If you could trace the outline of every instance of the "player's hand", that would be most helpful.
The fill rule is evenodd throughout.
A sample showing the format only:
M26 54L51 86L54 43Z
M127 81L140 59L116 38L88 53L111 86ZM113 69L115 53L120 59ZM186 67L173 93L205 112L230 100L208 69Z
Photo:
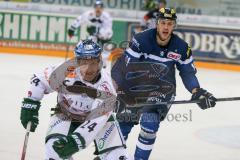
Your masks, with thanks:
M64 159L68 159L70 157L75 153L79 151L81 149L85 148L85 141L81 136L79 133L74 133L65 137L60 138L53 143L53 148L55 151L59 156L60 157Z
M96 26L88 26L87 29L88 34L91 35L95 35L97 31L97 30Z
M197 91L193 93L192 96L191 100L200 100L200 102L196 104L198 104L198 105L201 109L205 109L213 107L216 105L216 99L212 94L201 88L197 88L196 90Z
M69 28L68 31L68 35L71 39L74 35L75 30L73 28Z
M26 129L28 121L32 123L30 131L33 132L35 132L35 130L39 122L38 115L38 111L40 107L40 103L41 104L39 101L35 101L28 98L24 98L23 102L22 103L20 119L22 124L25 129Z

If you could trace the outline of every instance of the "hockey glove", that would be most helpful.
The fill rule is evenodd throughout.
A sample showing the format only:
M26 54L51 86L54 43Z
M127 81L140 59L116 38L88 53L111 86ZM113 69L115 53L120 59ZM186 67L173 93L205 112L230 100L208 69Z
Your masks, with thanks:
M88 26L87 29L88 34L92 36L96 36L95 35L97 31L96 32L96 27L94 26Z
M85 148L85 141L81 136L79 133L74 133L70 135L65 137L60 138L53 143L53 148L55 151L59 156L60 157L64 159L67 159L72 156L72 155L80 150Z
M35 130L39 122L38 115L38 111L40 107L40 103L41 104L39 101L35 101L28 98L24 98L23 102L22 103L21 113L20 118L22 124L25 129L26 129L28 121L32 123L30 131L33 132L35 132Z
M214 107L216 103L216 99L212 94L201 88L198 88L195 93L192 94L192 96L191 100L201 100L199 101L201 102L197 103L200 108L204 110L205 109L212 107Z
M68 29L68 35L70 38L74 36L75 28L72 27Z

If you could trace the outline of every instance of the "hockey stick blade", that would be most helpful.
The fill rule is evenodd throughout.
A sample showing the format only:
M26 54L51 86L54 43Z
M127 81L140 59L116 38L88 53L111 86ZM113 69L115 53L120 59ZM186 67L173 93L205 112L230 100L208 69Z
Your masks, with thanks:
M28 122L26 129L25 138L24 137L24 142L22 150L21 160L25 160L26 151L27 149L27 145L29 137L31 125L31 122Z

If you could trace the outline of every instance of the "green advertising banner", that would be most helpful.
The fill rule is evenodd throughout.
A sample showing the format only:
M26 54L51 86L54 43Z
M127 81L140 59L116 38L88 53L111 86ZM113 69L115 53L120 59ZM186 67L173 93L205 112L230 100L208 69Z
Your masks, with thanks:
M15 13L11 12L0 12L0 46L5 47L20 47L39 49L62 50L66 50L59 44L75 44L81 39L81 35L84 35L84 30L79 29L74 37L70 40L67 34L67 30L75 19L74 17L57 16L38 14ZM113 26L114 34L111 42L117 45L122 41L127 40L128 22L118 21L113 21Z
M74 19L73 18L56 16L51 16L32 14L7 13L1 12L0 13L0 28L1 32L0 35L1 39L6 40L19 40L37 42L63 43L65 43L69 40L66 33L67 33L67 28L70 26ZM78 41L80 38L79 30L78 33L74 39L74 41Z

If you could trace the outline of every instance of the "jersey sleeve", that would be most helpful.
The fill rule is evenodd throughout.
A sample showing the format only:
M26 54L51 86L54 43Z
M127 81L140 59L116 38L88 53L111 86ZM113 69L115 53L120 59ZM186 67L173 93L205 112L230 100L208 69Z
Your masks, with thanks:
M116 85L116 87L120 86L121 82L124 81L124 71L126 67L126 65L125 61L126 55L124 54L119 58L118 58L116 62L113 66L111 70L111 76L114 81Z
M36 101L41 101L44 96L44 94L47 94L52 92L55 90L52 90L49 84L49 78L55 67L48 67L42 72L33 74L32 78L30 80L30 87L28 91L28 98L29 98Z
M79 27L80 27L80 25L84 24L82 23L87 23L87 24L91 22L88 21L89 13L90 12L84 12L84 13L76 18L71 26L71 28L76 29Z
M118 87L123 85L124 81L124 77L126 73L126 68L132 57L133 58L135 59L137 57L139 58L142 53L141 54L140 44L136 38L134 36L129 44L129 47L125 50L121 57L117 59L116 63L113 66L111 70L111 74L112 78L115 82Z
M194 60L192 56L192 52L190 47L188 46L187 45L186 54L185 52L180 60L179 60L177 64L177 68L179 71L180 76L186 89L191 93L194 88L199 88L200 86L198 80L196 76L197 70L194 65Z
M129 44L129 47L126 49L125 54L129 55L133 55L135 57L139 57L140 55L141 54L142 54L140 43L138 39L138 37L133 37Z

